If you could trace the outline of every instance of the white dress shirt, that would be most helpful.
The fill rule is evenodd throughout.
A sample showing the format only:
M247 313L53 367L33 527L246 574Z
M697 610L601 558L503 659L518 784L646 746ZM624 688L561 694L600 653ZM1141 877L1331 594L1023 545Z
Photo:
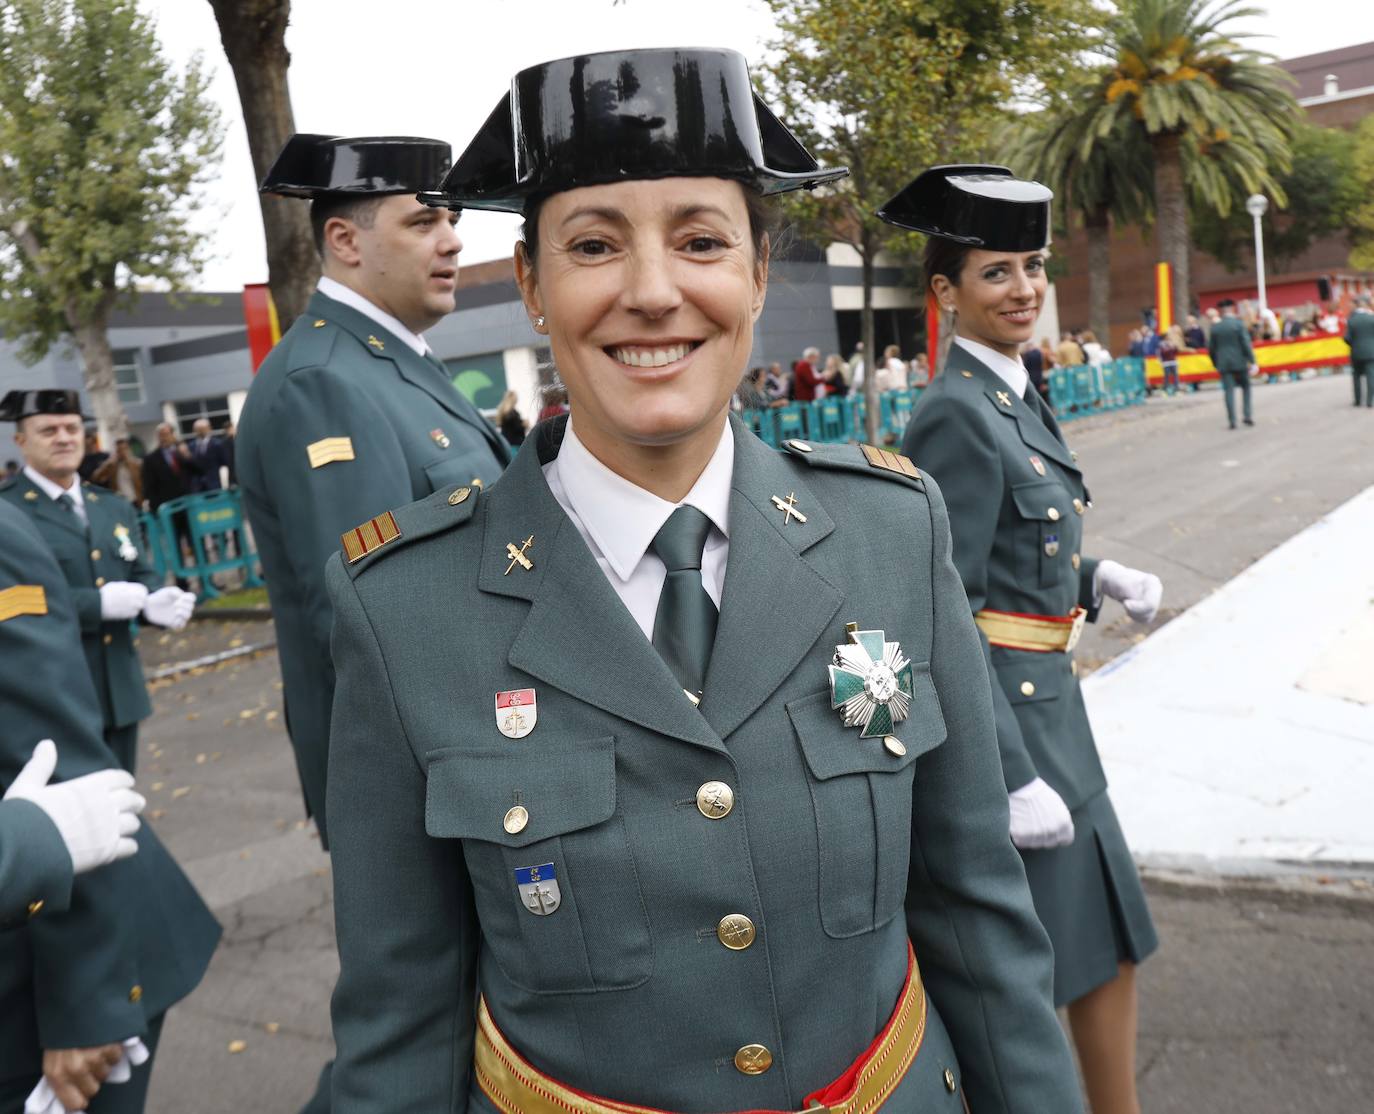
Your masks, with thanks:
M320 277L317 289L327 296L358 311L395 336L422 357L431 351L428 343L418 334L414 333L396 318L382 310L365 297L338 281L328 277Z
M70 495L74 501L74 511L83 523L88 526L89 521L79 478L74 475L71 487L65 488L38 472L27 464L23 469L23 473L42 491L55 501L62 495Z
M988 346L971 340L961 335L957 335L954 341L993 371L1009 386L1017 397L1024 398L1029 381L1029 374L1020 359L1009 357Z
M719 609L728 557L728 513L733 470L733 433L727 420L718 446L699 478L680 504L670 503L616 474L595 458L577 437L570 416L558 457L542 468L551 492L578 530L611 585L647 638L652 638L655 615L667 571L662 561L650 548L653 539L678 505L691 505L706 515L713 524L704 548L701 573L704 588Z

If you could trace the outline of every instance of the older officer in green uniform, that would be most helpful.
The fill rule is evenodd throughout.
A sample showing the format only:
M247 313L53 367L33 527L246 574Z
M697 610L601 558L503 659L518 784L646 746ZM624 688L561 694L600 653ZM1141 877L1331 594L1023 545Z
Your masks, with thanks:
M29 1097L39 1114L86 1108L94 1114L137 1114L143 1107L151 1065L166 1010L191 992L200 981L219 938L219 925L154 834L145 828L136 832L137 855L75 878L67 912L48 907L42 897L31 900L25 926L0 933L0 1113L18 1114ZM115 757L103 741L100 705L82 651L77 605L60 568L29 516L0 500L0 662L0 785L19 786L16 797L31 796L23 771L38 739L61 740L57 789L87 774L118 769Z
M572 410L534 430L507 475L488 492L462 484L359 524L330 565L336 687L329 786L341 975L334 1002L336 1107L351 1113L411 1110L562 1112L823 1110L907 1114L955 1111L1055 1113L1080 1109L1070 1056L1050 1005L1050 955L1008 833L986 668L953 564L943 499L911 461L888 452L792 442L778 454L728 415L765 299L769 246L765 195L833 181L753 93L744 58L728 50L625 51L563 59L521 72L434 200L524 213L515 271L533 328L548 337Z
M245 506L254 531L276 622L289 730L306 801L326 846L325 778L334 676L328 652L332 614L324 584L324 565L343 529L454 482L486 484L498 478L510 454L503 440L453 383L421 335L454 309L460 245L453 215L419 204L414 194L437 184L450 164L450 147L436 140L392 137L346 138L302 134L291 137L264 181L262 191L311 200L311 219L324 270L317 294L261 366L248 396L236 435L236 464Z
M0 800L0 930L22 922L31 907L57 914L69 908L73 877L136 853L137 845L132 837L139 827L138 816L147 802L133 790L134 778L124 770L101 770L67 782L48 784L56 768L57 752L52 739L44 739ZM0 597L0 623L10 608L20 607L22 592Z
M1031 385L1019 355L1021 346L1031 338L1047 284L1044 270L1051 192L1037 183L1016 180L1003 166L939 166L919 176L878 214L888 222L929 235L923 273L943 309L955 314L955 336L945 368L919 400L902 444L947 492L954 556L988 658L1013 842L1022 851L1037 911L1055 946L1055 1004L1066 1004L1093 1111L1102 1114L1138 1110L1134 1086L1135 1005L1134 966L1156 947L1156 938L1136 870L1116 820L1081 696L1072 652L1083 622L1095 619L1103 593L1121 601L1134 619L1147 622L1157 611L1162 588L1156 577L1082 555L1082 526L1090 501L1084 478L1048 407Z
M177 630L185 626L194 608L195 594L162 584L144 557L135 508L124 497L80 480L78 470L84 450L84 433L77 392L64 390L11 391L0 403L0 419L17 422L15 441L26 462L21 472L0 486L0 496L29 515L58 560L75 600L86 658L100 700L106 742L126 771L135 771L138 723L152 712L131 622L140 620Z
M1257 367L1253 348L1248 331L1237 315L1234 300L1224 299L1217 304L1222 318L1213 327L1208 337L1208 353L1221 378L1229 428L1236 429L1234 391L1239 386L1242 395L1244 425L1253 426L1251 398L1251 378Z
M1362 402L1362 389L1363 385L1363 403L1366 408L1374 407L1374 313L1371 309L1371 297L1367 294L1360 294L1356 300L1356 306L1348 319L1345 339L1351 350L1351 363L1354 392L1354 406L1359 407Z

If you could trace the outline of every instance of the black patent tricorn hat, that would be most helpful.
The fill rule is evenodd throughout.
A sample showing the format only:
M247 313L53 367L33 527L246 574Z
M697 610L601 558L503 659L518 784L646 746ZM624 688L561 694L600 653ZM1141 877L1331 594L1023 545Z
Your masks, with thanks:
M404 136L343 137L299 132L288 139L260 186L260 192L312 199L322 195L376 195L413 193L433 189L447 171L451 161L451 145L439 140Z
M591 185L638 179L684 176L719 177L740 180L767 194L813 187L846 176L846 168L822 169L794 135L753 92L745 57L727 49L635 49L580 55L523 69L513 78L509 95L501 100L435 192L420 196L426 204L522 213L529 198Z
M78 392L74 390L58 389L39 389L35 390L11 390L0 401L0 420L17 422L27 417L44 414L75 415L91 421L90 415L82 414Z
M877 211L880 219L903 228L938 236L975 247L1003 251L1031 251L1043 249L1049 242L1051 189L1039 183L1015 178L1007 167L981 164L959 164L934 167L922 173Z

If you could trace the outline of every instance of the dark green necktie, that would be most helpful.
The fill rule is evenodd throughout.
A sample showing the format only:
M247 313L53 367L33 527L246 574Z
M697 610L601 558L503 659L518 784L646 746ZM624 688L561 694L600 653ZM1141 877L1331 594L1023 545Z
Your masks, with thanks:
M56 501L63 506L66 511L78 519L79 523L85 531L89 534L89 524L83 520L77 511L74 497L69 492L65 492L58 496Z
M680 506L670 516L651 543L651 548L664 563L667 570L655 617L652 643L687 692L696 698L701 694L717 627L718 610L703 585L701 571L703 550L712 526L710 519L694 507Z

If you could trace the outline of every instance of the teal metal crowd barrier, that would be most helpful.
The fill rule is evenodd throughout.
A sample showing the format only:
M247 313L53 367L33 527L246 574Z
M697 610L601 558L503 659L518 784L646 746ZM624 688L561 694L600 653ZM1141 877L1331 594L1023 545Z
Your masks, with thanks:
M240 570L244 573L243 587L262 587L264 583L257 570L258 557L248 544L239 491L233 488L182 497L164 503L158 508L156 520L165 549L165 560L171 571L179 578L199 580L201 599L211 599L222 595L211 579L212 574ZM195 561L191 566L181 565L179 546L172 518L184 512Z
M143 513L138 516L138 524L143 540L143 551L160 580L165 582L172 565L169 555L172 551L167 544L167 540L159 523L152 514Z
M1090 414L1114 410L1143 403L1147 394L1145 361L1138 357L1122 357L1099 366L1089 365L1054 368L1047 373L1049 403L1061 423ZM792 402L780 408L743 411L739 416L766 444L776 447L789 438L801 438L823 444L865 440L866 400L858 394L844 398L830 397L810 402ZM880 394L879 440L886 443L900 442L923 388Z
M776 447L787 439L796 438L821 443L840 443L865 440L866 400L860 395L844 397L832 396L808 402L792 402L777 408L744 410L738 416L767 444ZM879 396L880 411L879 438L887 443L900 441L922 387L908 390L885 392Z

